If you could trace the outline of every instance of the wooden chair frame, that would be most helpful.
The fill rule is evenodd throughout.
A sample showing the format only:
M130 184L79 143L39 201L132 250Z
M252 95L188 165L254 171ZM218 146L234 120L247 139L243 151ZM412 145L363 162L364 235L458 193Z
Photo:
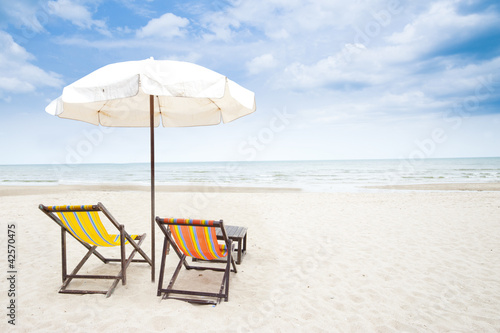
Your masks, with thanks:
M92 205L91 208L87 206L68 206L63 209L59 205L57 211L51 210L46 206L40 204L39 209L41 210L61 227L62 268L62 285L58 293L69 294L103 294L109 297L112 293L121 279L122 285L126 285L126 270L131 262L140 263L148 263L151 267L152 261L140 247L146 237L145 233L133 239L125 230L124 225L120 225L100 201L97 205ZM58 212L89 212L91 211L100 211L107 217L115 228L119 231L120 239L120 258L107 258L97 251L98 246L89 244L74 236L66 227L55 213ZM121 268L117 275L90 275L78 274L79 271L92 255L96 256L100 260L105 264L112 262L120 262ZM88 250L86 254L69 275L67 272L67 258L66 253L67 249L66 238L66 233L68 233ZM111 286L106 290L83 290L67 289L70 283L74 279L105 279L114 280ZM132 245L133 249L127 259L126 255L126 240ZM137 252L145 259L133 259Z
M215 228L220 230L222 234L222 238L226 246L227 252L227 262L225 268L216 267L198 266L189 265L186 255L180 250L167 225L181 225L186 226L187 223L181 223L170 222L170 219L164 219L156 216L156 221L164 235L164 241L160 269L157 296L164 294L162 299L175 299L198 304L218 304L223 298L227 303L229 294L229 280L230 272L237 272L235 261L232 256L233 248L233 243L227 236L222 219L219 221L213 221L213 225L191 224L187 224L189 226L207 228ZM188 270L194 269L197 270L208 270L224 272L219 292L217 293L175 289L173 287L183 265ZM170 244L180 260L168 285L165 289L163 286L164 274L165 269L166 257L169 251ZM201 296L205 298L198 298L173 297L169 294L189 295L194 296ZM206 298L212 298L216 298L216 302Z

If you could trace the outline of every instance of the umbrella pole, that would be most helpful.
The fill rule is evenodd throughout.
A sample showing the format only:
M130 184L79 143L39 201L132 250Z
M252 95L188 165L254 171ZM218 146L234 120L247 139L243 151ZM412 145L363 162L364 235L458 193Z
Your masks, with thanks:
M155 280L155 163L154 132L154 96L150 94L150 135L151 157L151 258L152 262L151 273L151 279L153 283Z

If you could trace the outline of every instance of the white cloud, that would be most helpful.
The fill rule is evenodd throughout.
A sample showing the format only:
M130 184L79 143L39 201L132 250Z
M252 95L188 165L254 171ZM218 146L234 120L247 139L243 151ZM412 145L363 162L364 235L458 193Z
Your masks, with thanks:
M473 37L476 32L494 25L497 19L494 13L459 14L456 8L457 1L439 1L432 4L418 15L406 17L407 24L400 27L391 25L388 19L384 27L380 22L378 34L359 38L359 28L352 34L354 43L359 39L367 44L347 43L340 49L316 46L304 40L304 44L315 48L317 54L323 54L320 59L302 57L286 65L281 79L275 82L275 87L301 89L324 87L338 88L337 84L348 83L357 83L363 86L385 85L399 91L419 85L425 86L434 79L442 83L441 89L435 91L447 91L449 86L455 86L460 74L465 74L461 70L453 71L453 67L465 67L467 63L446 56L438 57L431 54L441 52L458 41ZM372 13L371 22L375 24L375 17L385 10L381 10L374 16L376 10L368 8L364 10ZM484 63L478 66L498 71L498 65ZM322 33L315 40L328 40L326 34Z
M233 2L233 5L217 12L207 12L202 17L201 22L211 39L226 40L235 36L247 34L246 27L262 33L272 39L281 39L301 36L320 31L331 33L333 29L345 29L355 25L360 25L368 19L372 19L367 4L360 1L347 2L338 0L312 0L307 2L296 0L291 1L273 0L257 0L253 1L243 1ZM383 8L387 6L386 1L380 0L370 1L369 7L376 8Z
M282 28L283 29L273 30L265 33L270 38L275 40L282 39L286 39L290 37L290 35L286 30Z
M215 40L230 41L235 34L235 30L240 27L240 20L234 17L226 11L222 11L220 12L215 12L207 13L201 20L203 27L209 32L203 34L203 39L208 42Z
M418 55L431 49L442 46L443 43L450 43L470 36L479 29L483 29L490 24L494 26L498 24L498 19L494 14L488 13L461 15L457 12L456 5L456 1L440 1L431 5L427 12L422 13L404 27L403 31L396 31L385 39L391 44L403 46L418 46L418 48L414 48Z
M305 64L301 62L297 61L285 67L283 74L279 80L275 83L275 87L282 89L304 89L308 90L326 86L330 86L334 87L338 85L338 90L343 90L345 84L352 85L370 85L379 83L387 77L387 73L379 74L380 64L377 65L374 60L363 54L368 52L365 46L361 44L346 44L342 50L310 64Z
M48 13L41 7L37 6L37 2L30 0L32 1L9 1L8 4L1 4L0 9L8 15L7 19L13 23L22 25L24 27L23 31L24 37L31 37L32 34L44 31L43 25L48 19Z
M12 36L0 30L0 95L2 92L13 93L21 93L32 92L38 87L48 86L53 87L58 87L62 85L62 81L59 75L52 72L48 72L30 63L34 60L34 56L28 52L22 47L13 41Z
M48 6L50 14L54 15L69 21L73 24L81 28L86 29L91 29L95 27L97 31L105 35L110 35L107 29L105 21L99 20L93 20L92 15L88 9L82 5L75 3L70 0L57 0L55 1L49 1Z
M158 37L170 38L184 35L185 31L181 28L185 28L189 24L189 20L185 18L177 16L171 13L166 13L160 17L153 19L147 23L148 24L137 31L137 37L141 38L150 37Z
M250 61L247 64L248 71L252 74L257 74L264 71L274 68L277 64L276 60L272 54L265 54L254 58Z

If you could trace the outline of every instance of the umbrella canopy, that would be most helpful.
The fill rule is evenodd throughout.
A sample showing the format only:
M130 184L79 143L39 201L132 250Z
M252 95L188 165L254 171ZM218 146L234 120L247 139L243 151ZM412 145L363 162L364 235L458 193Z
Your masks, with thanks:
M198 65L185 62L162 60L155 60L151 58L140 61L132 61L110 64L93 72L64 88L62 95L47 106L46 112L64 118L74 119L98 125L114 127L150 127L150 110L149 99L151 95L156 97L153 113L155 127L159 126L161 120L164 127L174 127L212 125L218 124L222 121L226 123L255 111L254 93L242 87L220 74Z
M223 75L195 64L184 62L164 60L155 60L152 58L140 61L132 61L110 64L95 71L65 87L61 96L46 106L46 112L59 117L87 122L92 124L113 127L150 127L151 143L151 236L152 280L155 280L155 213L154 128L159 126L160 120L164 127L175 127L215 125L221 122L227 123L255 111L256 107L254 93L240 86Z

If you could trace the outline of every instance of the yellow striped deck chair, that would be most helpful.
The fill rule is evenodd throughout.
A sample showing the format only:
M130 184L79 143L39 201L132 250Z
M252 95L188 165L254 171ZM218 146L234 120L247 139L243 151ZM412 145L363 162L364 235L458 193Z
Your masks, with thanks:
M221 300L228 301L229 289L229 278L230 272L237 272L236 266L232 255L233 243L227 236L224 226L223 221L164 218L156 217L156 221L165 236L160 269L160 273L158 285L157 296L163 296L163 299L171 298L199 304L218 304ZM192 269L199 270L210 270L224 272L220 289L218 293L176 289L172 288L183 265L188 270ZM166 258L170 244L173 248L180 260L168 286L164 289L163 284ZM225 264L225 268L213 266L197 266L189 265L187 261L187 257L191 257L195 259L217 262L223 258L227 258ZM221 244L217 239L217 229L220 229L223 237L223 241ZM184 295L192 296L187 299ZM182 295L180 297L171 295Z
M105 294L107 298L110 296L120 280L124 286L126 283L126 270L131 262L147 263L152 266L152 261L144 252L140 247L147 234L137 235L129 235L125 230L124 226L119 224L106 208L100 203L93 205L50 206L38 205L41 210L61 227L62 267L62 278L63 284L59 291L60 293L75 294ZM121 269L117 275L90 275L78 274L79 271L86 262L93 254L104 263L117 262L121 263ZM66 233L68 233L80 243L88 249L88 252L70 274L67 273L67 262L66 253L67 249L66 240ZM66 289L73 279L108 279L113 280L112 285L106 290L74 290ZM97 247L120 247L120 258L107 258L97 251ZM102 223L100 213L108 219L116 230L117 234L110 234ZM132 245L132 250L129 256L126 258L126 244ZM144 259L133 259L137 252Z

